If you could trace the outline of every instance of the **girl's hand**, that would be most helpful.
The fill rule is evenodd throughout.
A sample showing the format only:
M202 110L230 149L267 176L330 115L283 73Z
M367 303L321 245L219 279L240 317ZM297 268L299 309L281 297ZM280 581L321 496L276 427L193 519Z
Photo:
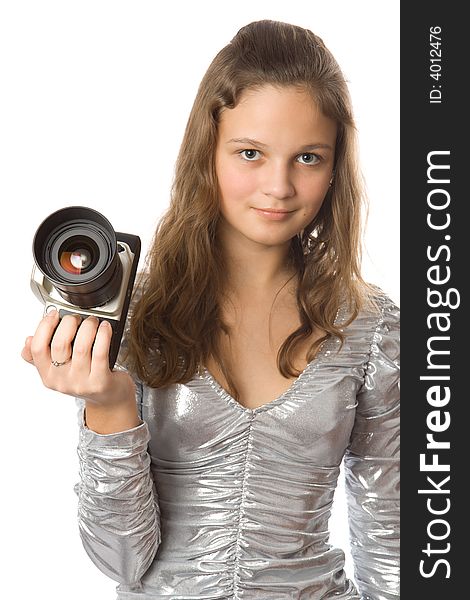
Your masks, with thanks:
M101 322L95 317L88 317L82 321L79 316L67 315L59 321L58 311L53 310L41 320L34 336L27 338L21 354L23 359L35 366L44 385L48 388L68 395L80 397L86 400L87 423L90 427L89 414L103 433L111 433L103 429L120 429L134 427L139 423L135 402L135 388L132 379L128 373L121 371L111 371L109 367L109 351L112 335L111 325L105 321Z

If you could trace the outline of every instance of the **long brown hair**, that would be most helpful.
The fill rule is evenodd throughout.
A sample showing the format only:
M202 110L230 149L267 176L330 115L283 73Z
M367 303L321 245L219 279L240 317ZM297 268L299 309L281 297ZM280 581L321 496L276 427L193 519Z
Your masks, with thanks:
M230 335L230 329L221 316L221 300L225 286L225 266L217 235L219 207L215 159L219 115L224 108L235 108L244 91L266 85L301 87L309 93L324 115L336 121L338 129L335 152L334 180L317 215L306 228L291 240L290 257L298 276L297 301L301 326L287 337L279 350L277 359L279 371L286 377L299 376L293 365L293 359L300 343L310 336L316 326L326 334L311 345L306 359L311 360L322 343L330 336L337 336L343 343L344 335L335 319L340 306L347 304L349 318L341 327L353 321L372 290L360 275L362 183L356 159L355 128L347 85L338 64L321 39L309 30L286 23L264 20L244 26L226 47L217 54L202 80L189 118L177 161L169 208L159 222L139 286L139 297L135 302L130 327L128 364L138 377L153 388L189 381L211 356L218 363L228 383L231 395L238 400L238 393L221 350L221 335Z

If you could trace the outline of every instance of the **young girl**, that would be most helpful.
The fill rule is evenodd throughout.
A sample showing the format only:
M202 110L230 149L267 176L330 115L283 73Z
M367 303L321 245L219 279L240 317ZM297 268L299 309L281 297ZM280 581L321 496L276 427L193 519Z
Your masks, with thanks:
M360 274L360 207L362 196L354 142L354 124L346 83L338 65L319 37L301 27L270 21L247 24L215 58L202 81L189 120L178 159L170 206L157 230L146 269L137 287L121 358L126 369L109 370L107 356L111 334L108 324L89 317L80 324L74 317L45 316L23 350L23 357L36 366L46 387L82 398L79 450L82 482L78 485L80 530L85 548L96 566L119 583L118 599L387 599L398 598L398 449L399 422L398 309L384 293L363 281ZM328 521L343 456L357 589L344 573L344 552L328 545Z

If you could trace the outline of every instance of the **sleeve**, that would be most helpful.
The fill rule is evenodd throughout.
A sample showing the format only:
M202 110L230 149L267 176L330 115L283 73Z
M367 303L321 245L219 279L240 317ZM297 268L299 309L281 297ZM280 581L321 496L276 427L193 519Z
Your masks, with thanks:
M79 438L78 451L80 470L80 482L74 487L79 499L78 508L79 530L84 547L94 564L105 574L119 583L132 586L137 583L153 561L160 542L160 518L157 495L150 468L150 457L146 449L150 438L148 427L145 422L130 430L111 434L98 434L87 428L84 422L83 404L79 414ZM138 401L142 393L142 385L137 388Z
M399 400L399 309L386 297L382 302L380 318L372 339L364 382L358 393L355 423L348 448L345 455L345 482L348 504L351 551L354 563L355 577L363 600L395 600L399 598Z

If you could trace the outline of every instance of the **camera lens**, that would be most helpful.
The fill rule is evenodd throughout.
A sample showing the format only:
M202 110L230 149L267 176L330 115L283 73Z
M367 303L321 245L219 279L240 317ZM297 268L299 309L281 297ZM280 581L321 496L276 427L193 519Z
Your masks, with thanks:
M119 291L122 279L122 265L119 257L116 235L110 222L98 212L89 208L77 206L59 210L47 217L37 230L33 244L33 252L37 266L50 281L64 299L78 307L87 308L101 306L116 296Z
M97 247L88 240L79 238L75 238L65 242L59 252L59 261L62 268L70 274L80 275L89 272L95 266L97 255Z

